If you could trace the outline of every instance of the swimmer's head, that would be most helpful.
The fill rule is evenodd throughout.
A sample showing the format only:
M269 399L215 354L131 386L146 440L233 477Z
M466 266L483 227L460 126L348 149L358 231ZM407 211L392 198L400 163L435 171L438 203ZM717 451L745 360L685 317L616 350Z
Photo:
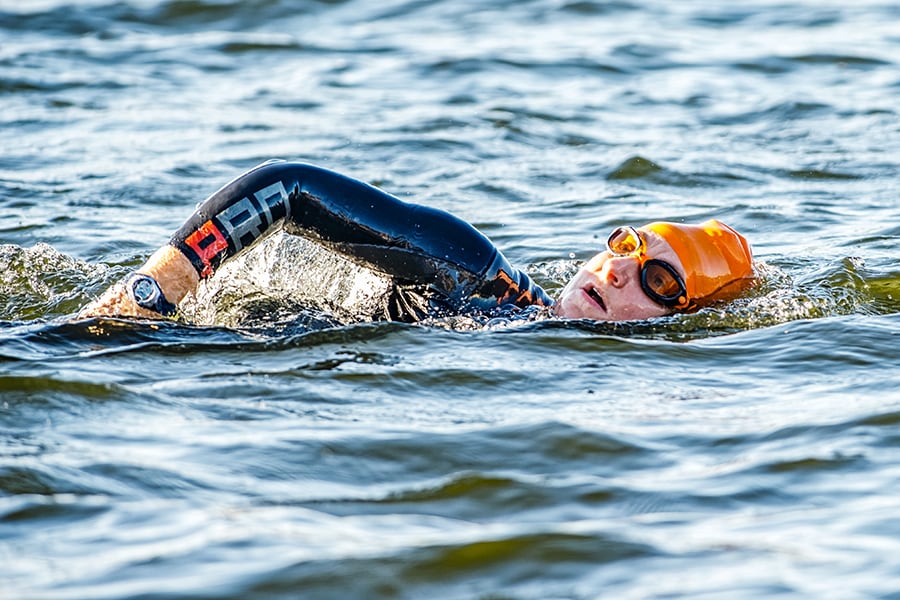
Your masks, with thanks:
M555 313L564 317L614 321L644 319L693 310L719 300L731 299L747 286L753 275L752 253L746 239L731 228L717 221L708 221L699 225L656 222L640 228L618 227L609 237L607 250L589 260L563 290L554 308Z

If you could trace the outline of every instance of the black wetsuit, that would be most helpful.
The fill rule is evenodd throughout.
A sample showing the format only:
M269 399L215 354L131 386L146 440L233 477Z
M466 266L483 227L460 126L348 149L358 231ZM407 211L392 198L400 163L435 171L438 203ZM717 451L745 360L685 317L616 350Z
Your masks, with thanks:
M502 307L550 306L554 302L528 275L512 267L498 249L474 227L447 212L403 201L361 181L309 164L271 161L240 176L206 199L169 242L188 257L202 279L208 277L225 261L282 225L288 232L310 238L343 255L389 276L395 282L390 301L379 318L403 321L416 321L429 316L491 311Z

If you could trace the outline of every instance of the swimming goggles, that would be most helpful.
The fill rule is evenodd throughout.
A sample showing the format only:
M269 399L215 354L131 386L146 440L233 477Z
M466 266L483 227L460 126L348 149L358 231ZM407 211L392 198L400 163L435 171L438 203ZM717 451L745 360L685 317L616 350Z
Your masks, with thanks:
M607 239L607 247L610 253L616 256L636 256L640 262L640 283L645 294L654 301L666 307L673 308L686 306L688 302L687 290L683 279L672 265L664 261L657 259L647 258L645 254L646 244L641 232L630 226L616 228Z

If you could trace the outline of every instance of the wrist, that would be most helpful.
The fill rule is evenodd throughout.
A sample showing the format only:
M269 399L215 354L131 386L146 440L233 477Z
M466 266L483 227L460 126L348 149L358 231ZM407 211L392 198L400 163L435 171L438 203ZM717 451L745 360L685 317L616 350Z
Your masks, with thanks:
M156 279L144 273L134 272L125 281L126 292L137 306L163 316L173 316L177 311L177 306L167 299Z
M152 319L158 316L170 316L176 312L176 307L187 295L195 290L199 281L199 277L187 257L174 247L168 245L161 248L135 273L107 289L105 293L82 309L78 316L84 318L106 316L147 318ZM137 280L144 276L150 280L142 283ZM154 298L154 289L159 291L158 297Z
M199 282L199 277L188 258L179 250L170 245L165 245L155 252L136 272L151 276L158 284L161 291L167 300L174 304L179 304L184 297L195 291Z

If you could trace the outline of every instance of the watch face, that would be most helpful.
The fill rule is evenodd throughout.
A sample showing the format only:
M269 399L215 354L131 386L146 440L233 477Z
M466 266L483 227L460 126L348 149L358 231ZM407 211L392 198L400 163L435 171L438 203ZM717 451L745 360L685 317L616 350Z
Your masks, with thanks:
M138 304L143 306L154 303L158 294L158 290L153 281L149 278L140 278L134 280L132 284L132 291L135 299Z

